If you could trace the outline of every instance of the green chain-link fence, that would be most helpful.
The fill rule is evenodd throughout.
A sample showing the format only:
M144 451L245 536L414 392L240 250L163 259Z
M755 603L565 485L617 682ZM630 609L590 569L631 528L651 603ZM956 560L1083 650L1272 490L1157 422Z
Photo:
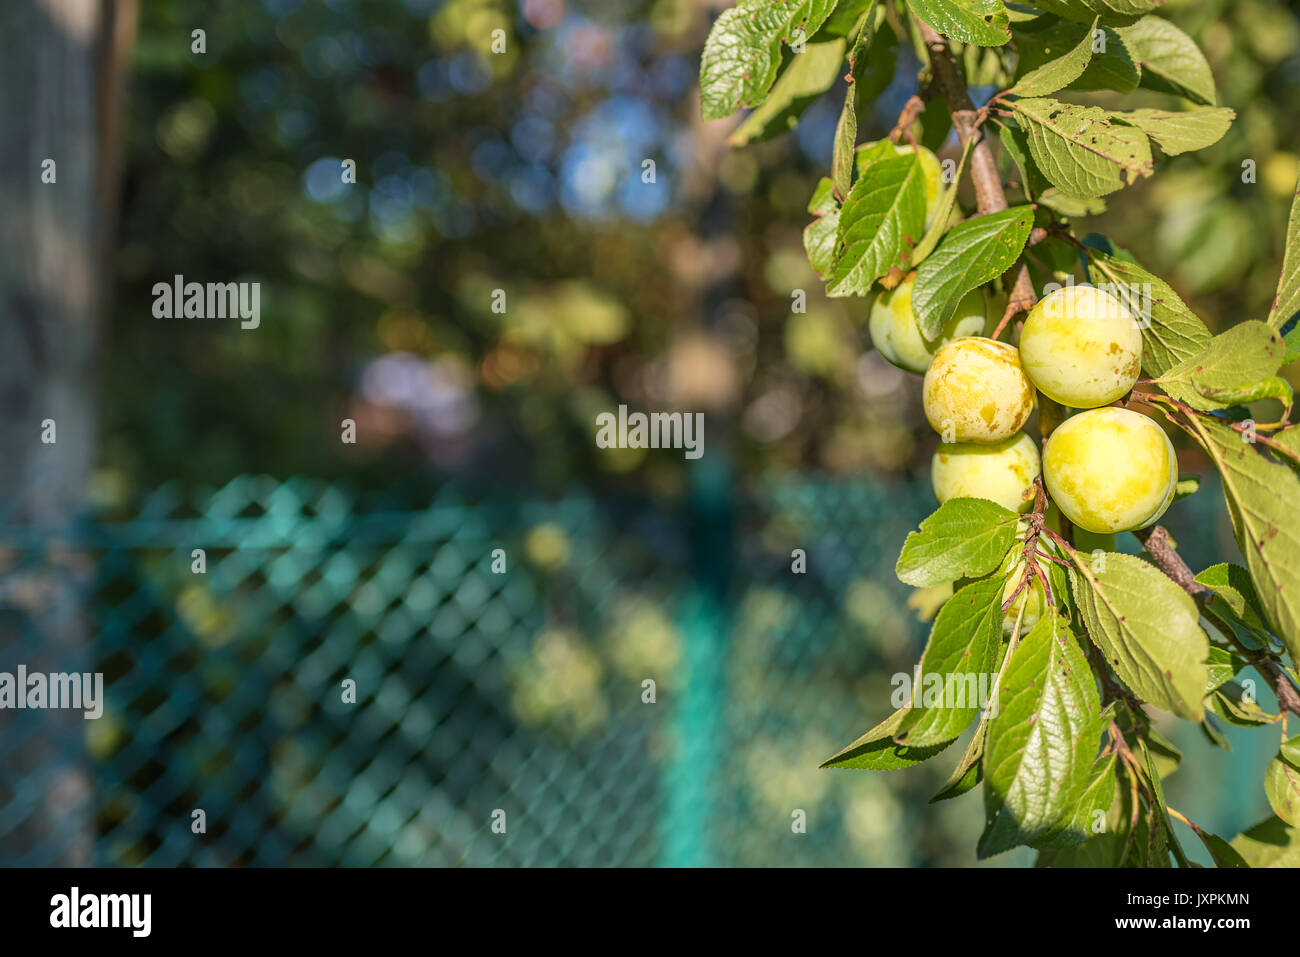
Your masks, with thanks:
M951 760L903 776L819 771L816 764L887 713L890 674L912 669L926 634L892 572L898 546L933 503L925 486L792 478L734 497L723 474L703 472L693 495L674 503L587 497L508 504L465 501L449 486L423 506L358 496L319 481L243 477L210 494L183 496L163 487L126 514L104 515L77 534L96 575L87 604L92 666L105 674L104 717L56 729L46 711L8 712L0 749L11 755L40 735L83 734L96 817L91 861L109 865L370 865L947 864L972 862L981 816L978 797L927 807ZM45 864L46 847L27 833L50 783L0 762L0 864ZM1200 565L1222 547L1225 528L1211 488L1181 508L1180 545ZM0 602L12 638L2 672L39 651L40 635ZM43 544L11 528L2 535L9 571L41 559ZM1249 794L1213 812L1239 828ZM807 571L795 572L794 550L801 548ZM201 808L207 832L193 832Z

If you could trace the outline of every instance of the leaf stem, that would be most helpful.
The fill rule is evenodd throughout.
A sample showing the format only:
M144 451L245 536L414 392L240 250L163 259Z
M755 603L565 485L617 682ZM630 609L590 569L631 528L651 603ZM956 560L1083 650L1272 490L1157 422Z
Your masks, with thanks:
M1170 816L1180 821L1190 828L1199 836L1204 834L1205 832L1184 815L1180 812L1166 804L1165 809Z

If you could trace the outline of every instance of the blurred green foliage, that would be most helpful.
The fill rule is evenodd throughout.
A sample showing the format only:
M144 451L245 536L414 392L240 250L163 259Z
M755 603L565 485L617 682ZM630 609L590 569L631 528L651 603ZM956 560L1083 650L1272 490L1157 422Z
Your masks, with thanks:
M792 132L741 151L725 146L728 123L700 123L694 64L713 6L688 0L406 0L323 3L271 0L210 6L158 0L144 5L129 94L129 133L113 324L107 347L103 497L173 479L209 484L249 470L349 477L369 485L455 473L538 489L606 479L665 493L681 488L684 463L666 453L595 454L593 416L620 403L704 407L738 422L736 454L746 475L775 466L882 472L923 467L928 455L914 384L869 350L863 301L826 300L799 247L808 194L826 165L841 83L814 105ZM1211 324L1265 314L1271 299L1300 145L1291 115L1300 89L1300 21L1287 4L1265 0L1174 2L1161 9L1202 43L1237 123L1214 148L1171 160L1090 223L1166 277ZM149 288L177 273L196 281L255 280L262 282L262 328L151 318ZM859 135L876 139L891 128L918 67L910 49L885 48L897 69ZM343 417L359 422L357 446L337 441ZM190 30L207 30L207 54L190 53ZM807 290L807 314L790 312L794 289ZM357 183L342 182L342 160L356 161ZM1242 182L1243 160L1254 161L1257 183ZM1164 105L1168 97L1142 91L1143 105ZM505 52L492 53L493 30L501 30ZM655 161L654 182L644 182L645 160Z

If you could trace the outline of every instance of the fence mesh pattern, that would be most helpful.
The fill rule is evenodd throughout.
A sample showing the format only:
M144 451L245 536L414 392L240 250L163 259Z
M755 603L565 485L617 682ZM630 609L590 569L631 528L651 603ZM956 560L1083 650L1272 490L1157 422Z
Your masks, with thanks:
M801 478L769 483L740 496L708 480L678 503L573 497L511 504L468 503L446 487L429 503L375 501L318 481L242 477L209 494L184 496L161 488L124 515L104 515L77 531L74 546L93 567L93 587L85 596L86 670L104 673L104 716L91 722L34 710L4 712L0 768L0 865L48 863L42 825L57 785L41 769L58 761L83 763L91 786L88 861L104 865L824 865L969 863L981 816L978 798L927 807L951 761L901 776L819 771L817 763L887 714L891 673L911 671L926 633L892 571L899 544L933 503L927 487ZM6 672L26 661L68 671L0 587ZM48 544L11 528L2 534L5 576L48 558ZM1208 545L1221 523L1212 509L1191 523Z

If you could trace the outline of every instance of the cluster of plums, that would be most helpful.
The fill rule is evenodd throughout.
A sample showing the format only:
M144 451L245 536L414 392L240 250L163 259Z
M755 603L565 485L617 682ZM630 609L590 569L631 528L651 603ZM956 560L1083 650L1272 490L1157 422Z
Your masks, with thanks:
M1136 320L1118 300L1093 286L1077 285L1055 290L1032 309L1021 331L1019 348L984 336L984 298L979 290L967 297L934 343L923 342L911 309L909 280L874 302L870 322L877 349L894 364L924 374L923 397L926 418L944 439L932 461L934 491L941 502L957 497L984 497L1016 511L1033 497L1033 482L1041 472L1051 499L1076 526L1098 534L1139 529L1154 523L1171 503L1177 481L1177 462L1170 439L1153 420L1136 412L1107 406L1129 392L1139 376L1142 340ZM1034 407L1036 390L1075 412L1052 432L1041 455L1033 439L1022 430Z
M991 318L982 289L966 294L933 342L921 336L912 307L914 274L873 300L868 323L875 348L893 365L924 376L923 396L926 418L943 439L932 461L932 483L940 503L959 497L984 498L1018 512L1034 499L1034 480L1041 474L1052 502L1076 527L1103 537L1152 525L1171 504L1178 478L1176 455L1168 436L1153 420L1137 412L1109 406L1130 391L1141 373L1142 330L1129 310L1110 293L1089 285L1071 285L1049 293L1031 310L1021 330L1018 347L985 336ZM1074 412L1050 434L1041 455L1032 437L1021 431L1035 406L1035 389Z

